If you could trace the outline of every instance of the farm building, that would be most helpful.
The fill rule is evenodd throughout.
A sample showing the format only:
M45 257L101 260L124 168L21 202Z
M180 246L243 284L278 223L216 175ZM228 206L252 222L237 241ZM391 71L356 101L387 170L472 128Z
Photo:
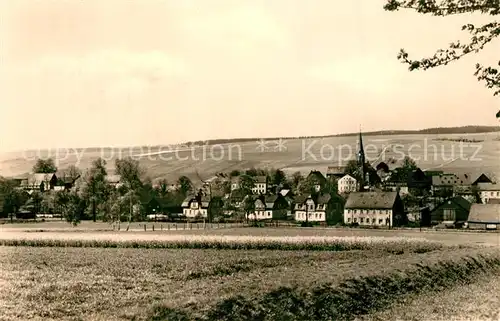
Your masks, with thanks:
M500 204L473 204L470 210L470 213L467 222L468 228L473 229L495 229L500 230Z
M57 176L53 173L33 173L28 175L28 177L22 180L20 187L28 192L37 191L43 192L49 190L53 190L58 182Z
M350 194L346 202L344 210L344 224L356 224L370 226L399 226L406 223L406 217L404 211L404 205L398 193L396 192L391 192L374 191L370 192L358 192Z
M470 212L471 204L468 200L461 196L455 196L457 197L452 197L446 200L437 206L432 210L430 214L431 218L431 225L443 224L451 226L455 226L458 224L462 224L466 222Z
M254 220L284 220L287 218L287 214L289 206L288 202L285 197L280 194L276 195L270 196L260 196L256 198L255 203L255 212L248 215L248 219Z

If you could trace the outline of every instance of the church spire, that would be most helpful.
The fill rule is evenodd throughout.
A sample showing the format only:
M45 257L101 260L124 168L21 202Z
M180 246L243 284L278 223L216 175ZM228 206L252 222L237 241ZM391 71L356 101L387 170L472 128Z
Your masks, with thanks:
M365 182L366 179L365 174L366 176L365 169L365 161L366 163L364 149L362 137L361 127L360 125L359 138L359 144L358 159L358 163L361 181L360 182L360 190L363 191L365 186L366 180Z
M362 138L361 126L360 128L359 137L359 143L358 160L358 164L360 165L365 164L365 156L363 143Z

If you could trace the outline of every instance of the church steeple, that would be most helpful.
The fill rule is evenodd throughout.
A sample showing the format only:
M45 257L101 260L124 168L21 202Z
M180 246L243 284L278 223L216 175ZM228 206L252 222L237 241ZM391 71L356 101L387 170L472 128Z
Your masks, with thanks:
M360 175L361 180L360 183L360 190L363 191L367 182L366 183L365 163L366 162L365 157L363 142L362 137L361 127L360 126L359 139L358 162L358 164Z
M362 165L365 164L365 156L363 144L362 137L361 129L360 128L359 137L359 143L358 160L358 165Z

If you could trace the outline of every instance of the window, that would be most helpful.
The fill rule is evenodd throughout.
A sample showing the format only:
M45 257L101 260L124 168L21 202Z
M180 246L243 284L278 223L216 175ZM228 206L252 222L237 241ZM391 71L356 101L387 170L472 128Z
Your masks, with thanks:
M360 223L363 223L364 222L364 218L360 218Z
M268 217L272 216L271 215L271 212L268 212Z
M350 223L351 222L351 218L348 218L347 221L348 222Z
M373 225L374 224L376 223L376 219L374 217L372 220Z
M379 222L377 222L381 225L383 223L383 219L379 219Z
M446 221L455 221L455 209L444 209L443 212L443 220Z

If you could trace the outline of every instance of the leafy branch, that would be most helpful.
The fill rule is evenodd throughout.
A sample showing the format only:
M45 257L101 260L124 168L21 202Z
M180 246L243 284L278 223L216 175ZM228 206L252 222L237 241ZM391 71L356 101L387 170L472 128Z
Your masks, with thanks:
M461 43L460 41L452 42L447 49L439 49L433 56L417 60L410 59L408 53L402 48L397 57L401 62L409 65L409 70L424 70L448 64L472 53L477 53L483 49L485 45L491 42L500 35L500 22L493 21L480 27L476 27L472 24L467 24L462 27L462 30L468 31L471 35L469 43ZM472 12L480 12L484 14L495 15L500 14L500 0L443 0L439 2L435 0L389 0L383 8L388 11L395 11L400 8L411 9L423 14L431 14L437 16L442 16ZM493 96L500 95L500 68L486 67L476 63L476 71L474 74L479 81L485 82L486 87L493 90ZM500 60L497 65L500 67Z

